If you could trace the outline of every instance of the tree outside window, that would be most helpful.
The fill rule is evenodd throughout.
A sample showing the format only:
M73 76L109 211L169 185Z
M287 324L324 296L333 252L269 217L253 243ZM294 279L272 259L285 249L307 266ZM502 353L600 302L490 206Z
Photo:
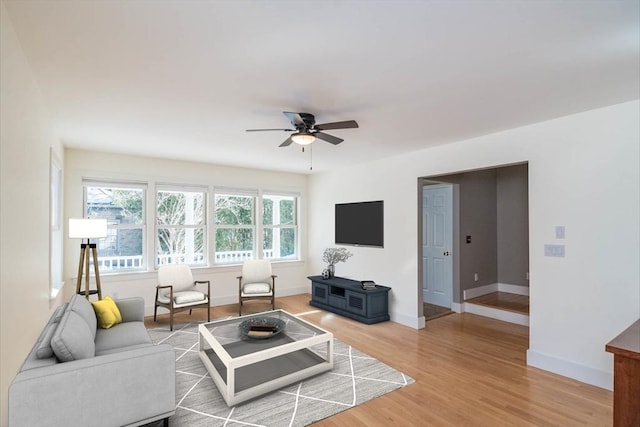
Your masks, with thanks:
M232 263L255 258L255 200L254 196L228 194L216 194L214 201L215 209L214 216L215 238L215 257L216 263Z
M156 212L157 224L157 265L172 264L202 265L207 263L205 247L206 247L205 192L200 191L158 190L157 195L157 208Z
M137 270L144 269L143 248L143 239L145 226L144 219L144 187L118 187L106 185L85 185L85 214L87 218L107 218L108 229L106 238L97 240L99 255L99 266L101 271Z
M296 258L297 211L296 204L297 198L292 196L264 195L262 199L263 209L263 250L264 258L269 259L277 259Z

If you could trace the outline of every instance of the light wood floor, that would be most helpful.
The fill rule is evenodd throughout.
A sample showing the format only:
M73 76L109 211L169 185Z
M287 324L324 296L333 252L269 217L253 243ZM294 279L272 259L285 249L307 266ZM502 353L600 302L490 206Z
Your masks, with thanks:
M444 307L428 303L423 303L423 314L426 321L429 321L446 315L454 313L451 309Z
M405 373L417 381L413 384L314 424L318 427L349 426L605 426L612 426L612 392L527 366L526 351L528 347L528 328L467 313L448 315L428 322L425 329L417 330L391 322L367 325L308 306L310 295L297 295L277 299L276 306L294 314L306 313L304 318L334 333L337 338ZM212 318L236 314L237 305L213 307ZM168 324L168 318L159 316L157 324L151 318L144 321L150 328ZM206 320L206 311L195 310L191 319ZM176 322L191 321L187 311L176 316ZM266 310L268 306L255 304L254 311Z
M494 292L464 301L467 302L497 308L523 314L529 314L529 296L503 292Z

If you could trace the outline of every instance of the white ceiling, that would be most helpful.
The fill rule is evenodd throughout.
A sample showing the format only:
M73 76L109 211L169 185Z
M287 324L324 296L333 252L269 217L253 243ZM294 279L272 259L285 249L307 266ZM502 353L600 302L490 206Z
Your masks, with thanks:
M289 124L282 110L314 113L318 123L356 119L361 128L326 132L346 140L338 146L319 141L313 143L313 172L379 158L477 136L639 98L640 90L640 1L531 0L527 1L181 1L3 0L52 116L55 128L64 144L72 147L305 173L309 172L310 152L302 153L299 146L277 147L289 135L283 132L246 133L247 128L285 128Z

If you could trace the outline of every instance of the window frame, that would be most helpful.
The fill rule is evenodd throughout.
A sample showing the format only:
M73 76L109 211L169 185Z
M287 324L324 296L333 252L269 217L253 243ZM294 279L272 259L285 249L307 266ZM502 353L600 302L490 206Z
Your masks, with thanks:
M63 234L64 230L63 221L63 200L64 178L62 162L55 152L53 148L50 148L50 249L50 263L49 267L50 285L50 300L55 299L64 285L63 264Z
M299 230L299 221L300 195L297 193L292 193L273 191L263 191L260 195L260 208L261 228L260 232L261 240L260 244L261 250L261 258L273 261L283 261L298 260L300 259ZM293 229L294 233L294 254L291 256L282 257L278 255L271 258L264 257L264 234L267 229L272 229L272 236L275 236L276 230L289 229ZM293 199L293 224L264 224L264 199L269 197L278 198L289 198Z
M141 229L141 243L140 266L134 266L135 262L132 262L132 267L127 267L111 269L101 266L100 271L106 274L112 274L138 272L148 271L148 264L147 260L148 256L147 231L147 194L148 186L146 183L130 181L104 180L99 181L95 180L85 179L83 182L83 217L88 218L88 187L98 187L114 189L124 189L139 190L142 192L141 197L141 224L113 224L107 221L107 236L110 236L113 230L130 230ZM100 263L100 253L98 253L98 260Z
M260 255L257 251L257 249L261 243L261 239L259 235L258 219L258 208L259 192L256 190L218 187L214 188L212 216L212 237L213 243L212 252L214 265L231 265L240 263L246 259L258 259ZM219 260L218 256L216 236L219 229L233 229L237 230L244 229L252 229L252 248L250 256L246 256L240 255L239 260L233 259L227 262ZM216 221L216 210L217 196L244 197L248 197L252 199L251 224L218 224Z
M208 188L203 186L174 185L168 184L155 184L154 195L155 208L154 211L154 268L156 269L163 265L174 264L185 264L194 267L205 267L209 265L208 256L208 208ZM184 230L191 229L195 230L202 229L203 235L202 262L198 263L189 263L183 262L163 264L159 263L160 251L159 230L163 228L180 229ZM203 211L201 224L160 224L158 212L158 192L189 193L202 193L202 207ZM185 252L185 261L188 257Z

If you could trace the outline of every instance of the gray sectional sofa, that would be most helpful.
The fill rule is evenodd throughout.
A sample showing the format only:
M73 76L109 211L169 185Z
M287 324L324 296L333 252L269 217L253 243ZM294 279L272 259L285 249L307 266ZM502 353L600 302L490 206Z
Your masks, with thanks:
M175 413L175 353L170 345L153 345L143 322L144 303L142 298L129 298L115 301L124 321L108 329L98 328L96 316L91 303L79 295L74 295L68 303L61 306L54 312L9 389L9 423L10 427L51 426L93 426L137 426L163 419L168 425L168 417Z

